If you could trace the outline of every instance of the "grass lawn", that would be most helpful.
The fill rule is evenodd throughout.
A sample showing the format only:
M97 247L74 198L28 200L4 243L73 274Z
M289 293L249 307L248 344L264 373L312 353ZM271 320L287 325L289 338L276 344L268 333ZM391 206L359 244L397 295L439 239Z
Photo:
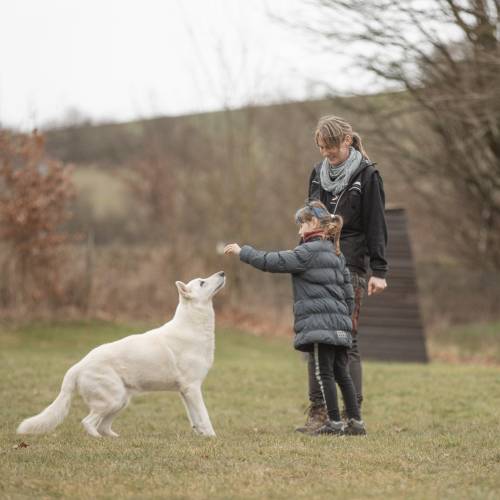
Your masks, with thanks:
M134 328L98 323L77 324L20 328L0 327L0 389L1 393L0 466L0 498L315 498L500 498L500 368L470 365L365 363L366 397L364 416L370 434L366 437L316 438L294 434L294 426L303 422L306 397L306 365L286 340L254 337L230 330L218 330L215 363L204 385L205 400L218 437L213 440L192 435L179 396L173 393L154 393L137 396L113 424L122 437L97 439L86 436L79 422L86 412L80 397L75 397L69 417L52 435L16 437L15 428L21 419L39 412L56 397L64 372L94 345L132 333ZM24 440L29 447L14 447Z

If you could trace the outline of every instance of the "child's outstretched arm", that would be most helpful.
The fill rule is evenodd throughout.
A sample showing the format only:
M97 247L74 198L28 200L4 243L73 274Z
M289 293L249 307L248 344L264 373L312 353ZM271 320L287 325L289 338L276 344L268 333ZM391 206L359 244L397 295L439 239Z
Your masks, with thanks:
M292 250L269 252L258 250L250 246L246 245L240 248L238 244L234 243L226 246L223 252L228 255L232 254L239 255L241 261L247 263L260 270L268 272L279 273L296 273L304 271L307 267L308 262L312 254L305 246L299 246Z

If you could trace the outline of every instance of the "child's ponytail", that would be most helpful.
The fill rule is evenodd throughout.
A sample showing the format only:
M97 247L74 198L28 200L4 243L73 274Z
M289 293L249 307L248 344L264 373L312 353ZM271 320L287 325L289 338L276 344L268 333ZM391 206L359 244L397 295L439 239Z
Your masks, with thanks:
M330 220L326 220L321 224L324 228L325 234L327 238L331 240L334 244L335 248L335 252L338 257L341 253L340 248L340 237L341 231L343 224L343 218L339 215L331 215Z

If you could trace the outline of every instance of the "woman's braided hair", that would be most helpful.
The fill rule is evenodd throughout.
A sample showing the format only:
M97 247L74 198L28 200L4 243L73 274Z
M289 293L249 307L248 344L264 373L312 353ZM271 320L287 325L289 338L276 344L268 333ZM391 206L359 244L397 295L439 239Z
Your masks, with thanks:
M320 229L324 231L325 238L329 239L334 243L336 256L340 255L340 236L343 223L343 218L339 215L333 215L329 213L325 205L320 201L314 200L309 202L302 208L297 211L295 217L296 223L300 224L311 221L314 217L319 221Z

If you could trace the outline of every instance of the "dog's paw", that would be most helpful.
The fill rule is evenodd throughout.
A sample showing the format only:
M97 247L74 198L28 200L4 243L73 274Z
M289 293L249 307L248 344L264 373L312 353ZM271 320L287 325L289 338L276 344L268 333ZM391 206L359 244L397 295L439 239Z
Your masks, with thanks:
M206 437L216 437L216 435L213 429L202 429L195 426L192 426L193 431L198 435Z

